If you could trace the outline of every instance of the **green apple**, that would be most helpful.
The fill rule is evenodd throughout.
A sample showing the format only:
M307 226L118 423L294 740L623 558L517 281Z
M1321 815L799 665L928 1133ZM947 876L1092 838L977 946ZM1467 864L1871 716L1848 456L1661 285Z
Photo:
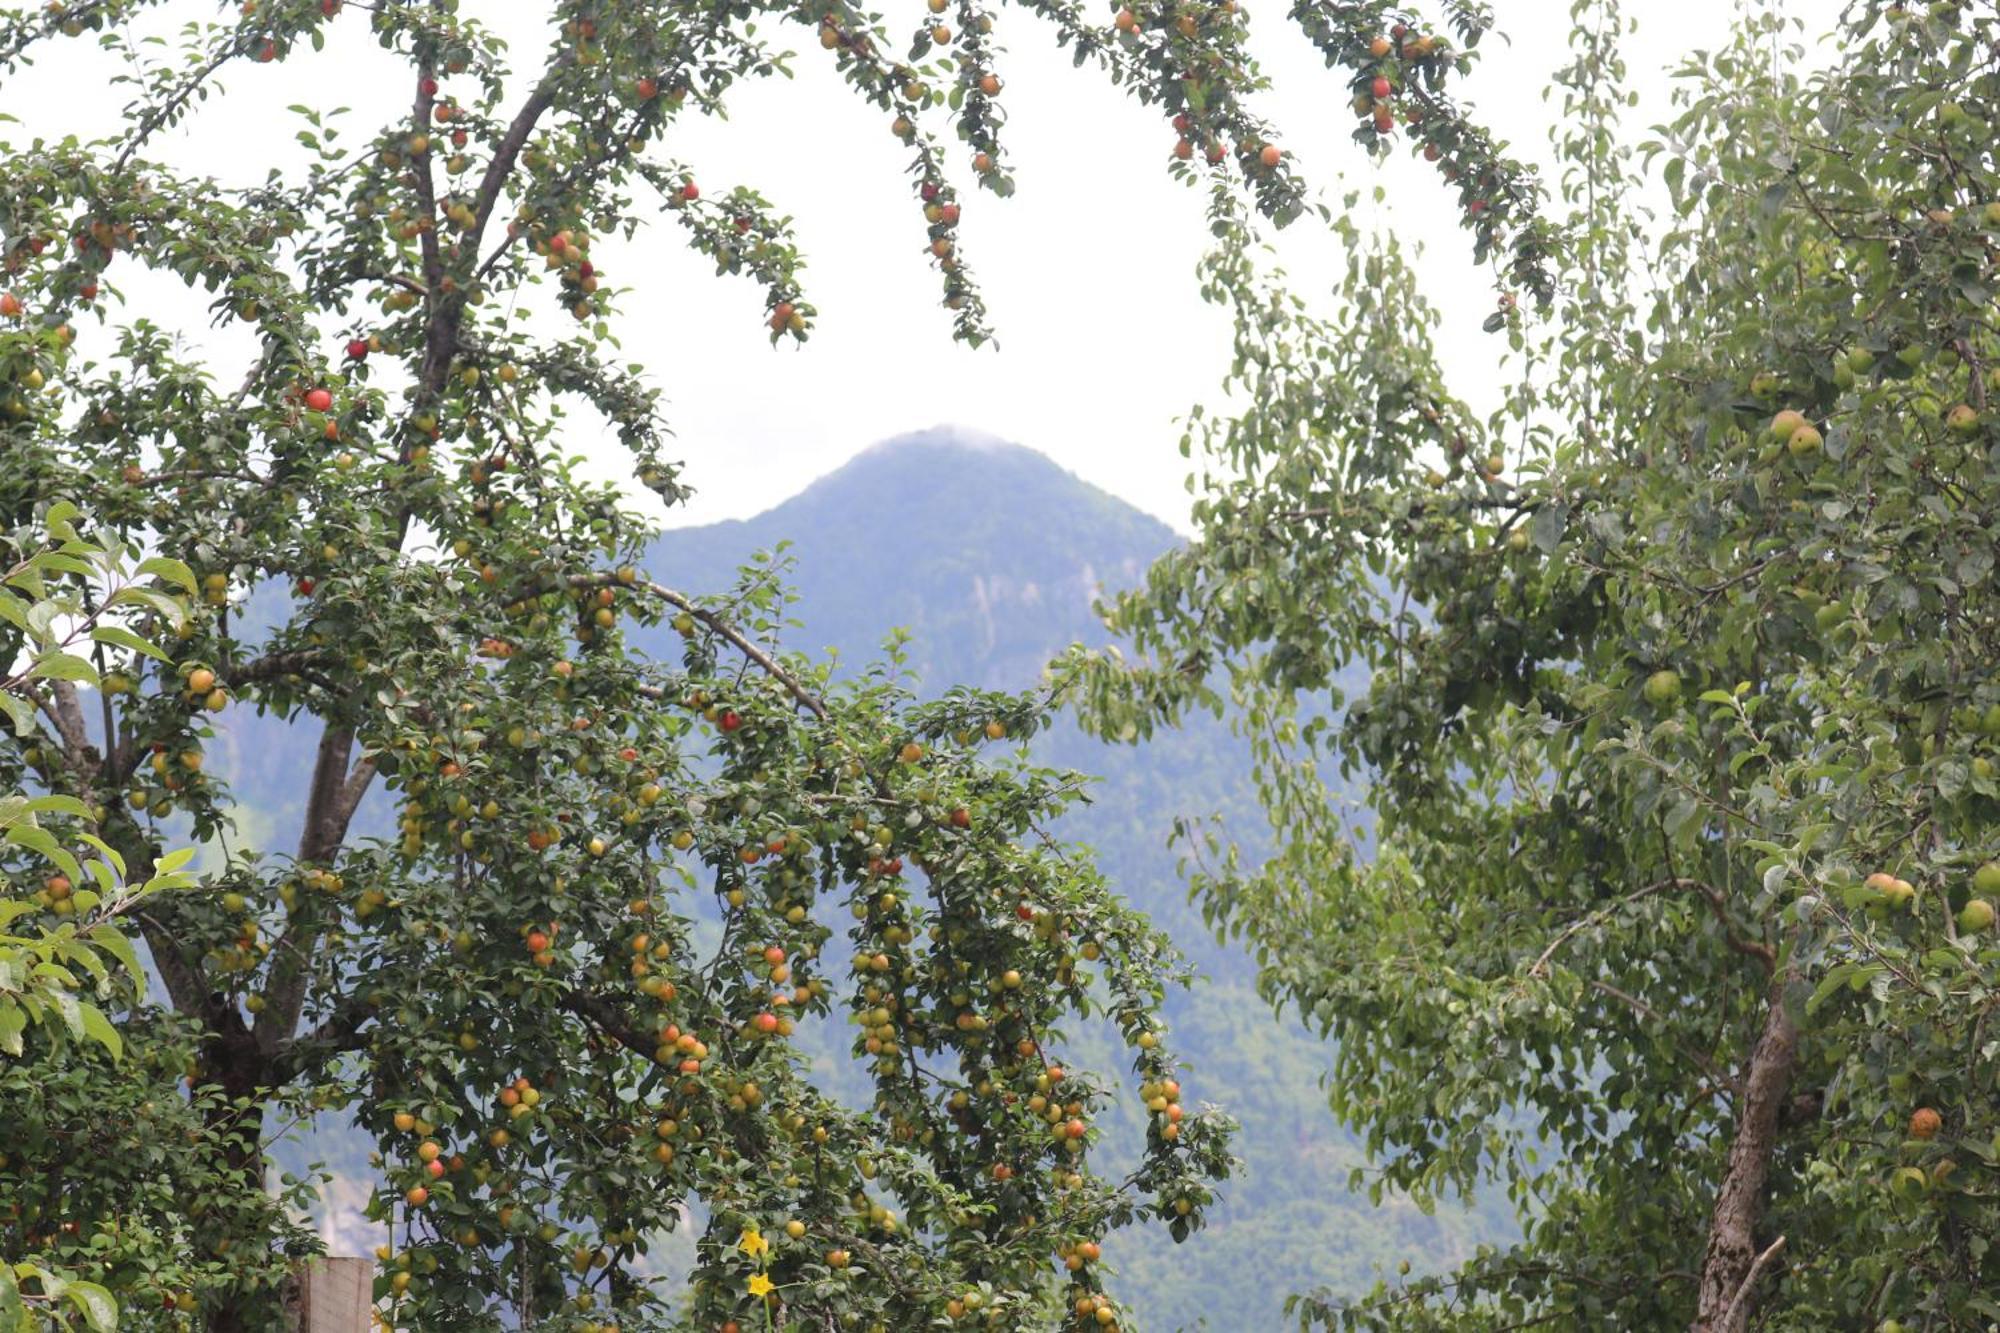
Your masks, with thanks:
M1787 439L1787 448L1794 457L1802 459L1818 454L1823 446L1823 438L1819 430L1810 424L1800 425Z
M1782 443L1788 443L1796 431L1809 424L1804 415L1796 410L1787 409L1776 414L1770 423L1769 432L1772 438Z
M1980 425L1980 417L1978 412L1968 404L1959 404L1951 409L1944 419L1948 429L1957 434L1971 434L1977 431Z
M1681 680L1677 673L1669 669L1654 671L1647 679L1642 689L1643 697L1653 705L1663 707L1675 702L1680 698Z
M1958 916L1958 927L1962 934L1977 934L1991 928L1995 919L1995 910L1991 902L1983 898L1975 898L1968 901Z
M1978 893L1985 896L2000 896L2000 862L1990 861L1978 867L1972 878L1973 889Z

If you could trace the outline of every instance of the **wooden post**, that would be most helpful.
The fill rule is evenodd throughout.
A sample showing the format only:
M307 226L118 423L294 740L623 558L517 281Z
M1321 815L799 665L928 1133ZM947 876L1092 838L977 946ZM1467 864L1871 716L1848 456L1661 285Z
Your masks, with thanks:
M367 1258L325 1257L303 1263L295 1274L286 1333L371 1333L374 1263Z

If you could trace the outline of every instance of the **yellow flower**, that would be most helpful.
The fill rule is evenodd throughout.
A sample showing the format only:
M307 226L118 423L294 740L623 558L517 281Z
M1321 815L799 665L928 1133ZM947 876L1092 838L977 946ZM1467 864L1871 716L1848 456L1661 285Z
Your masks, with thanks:
M750 1295L754 1297L762 1297L768 1294L773 1288L773 1284L766 1274L758 1273L749 1278L747 1288Z
M745 1254L755 1258L761 1256L769 1250L769 1243L754 1226L744 1229L738 1246Z

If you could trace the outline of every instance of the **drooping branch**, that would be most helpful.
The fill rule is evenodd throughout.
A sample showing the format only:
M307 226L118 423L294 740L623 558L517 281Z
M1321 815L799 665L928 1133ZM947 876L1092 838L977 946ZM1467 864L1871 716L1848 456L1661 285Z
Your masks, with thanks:
M1552 958L1575 936L1607 921L1619 911L1647 898L1671 891L1694 891L1709 904L1731 948L1760 962L1768 973L1775 964L1775 954L1767 944L1747 938L1739 932L1727 912L1726 903L1720 891L1706 882L1680 877L1671 877L1648 885L1627 895L1617 902L1579 919L1563 930L1544 950L1528 970L1529 977L1546 977Z
M574 575L567 580L570 587L624 586L655 597L679 609L731 644L750 661L785 688L799 704L821 721L826 721L829 715L824 703L773 657L744 635L719 614L702 606L678 591L650 581L624 584L612 574Z

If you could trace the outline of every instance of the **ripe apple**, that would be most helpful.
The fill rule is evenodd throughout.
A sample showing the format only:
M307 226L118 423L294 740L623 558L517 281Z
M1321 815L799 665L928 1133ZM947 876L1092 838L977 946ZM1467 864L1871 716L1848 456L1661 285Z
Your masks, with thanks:
M1942 1118L1936 1110L1928 1107L1923 1107L1916 1110L1911 1117L1909 1124L1909 1134L1911 1138L1928 1141L1934 1138L1942 1128Z
M1275 169L1280 163L1282 159L1282 152L1275 144L1265 144L1259 154L1259 160L1262 166L1268 169Z
M327 389L320 387L310 390L305 396L305 404L312 411L322 413L326 412L333 406L333 396Z
M1804 415L1796 410L1786 409L1776 414L1768 427L1771 438L1781 443L1788 443L1796 431L1809 424Z

